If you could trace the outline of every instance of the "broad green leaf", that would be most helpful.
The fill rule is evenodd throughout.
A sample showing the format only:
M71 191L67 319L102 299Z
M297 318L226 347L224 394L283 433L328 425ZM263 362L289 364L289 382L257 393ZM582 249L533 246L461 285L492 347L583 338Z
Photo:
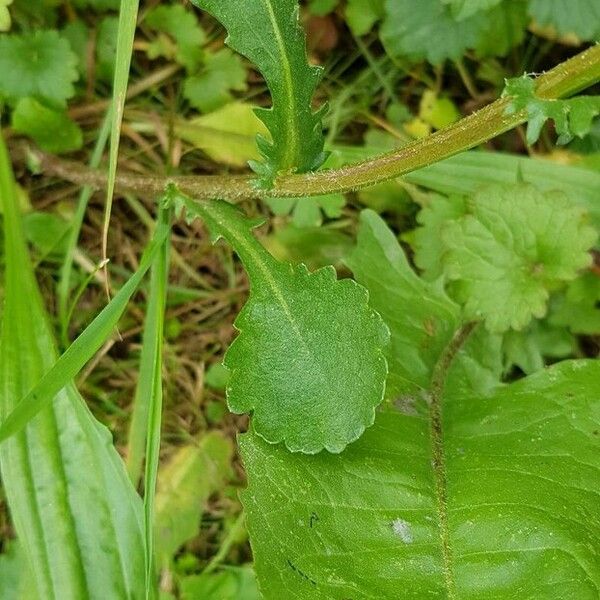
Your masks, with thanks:
M77 58L70 48L68 40L61 38L55 30L41 30L30 33L0 36L0 95L12 101L28 97L38 98L62 106L66 105L66 100L74 95L75 91L73 84L78 78L77 65Z
M482 10L486 10L499 4L502 0L442 0L443 3L451 7L452 15L457 21L465 19Z
M554 123L560 145L570 142L574 137L583 137L590 132L594 118L600 114L600 96L583 96L562 100L545 100L538 98L535 94L535 81L527 75L521 77L508 80L503 95L510 96L512 100L509 112L516 112L526 109L528 118L527 139L529 144L535 143L539 137L543 126L550 118Z
M410 0L387 0L386 7L387 14L381 29L381 37L387 52L392 56L407 57L416 60L425 59L433 64L439 64L448 59L459 60L467 49L475 49L480 56L502 56L523 39L527 22L525 6L520 0L500 3L492 0L482 0L488 5L485 11L481 1L473 0L447 0L421 0L417 3Z
M34 597L52 600L71 598L143 598L144 576L141 501L127 478L123 463L113 446L109 431L94 419L69 377L49 394L52 400L25 428L0 446L0 465L4 488L13 521L37 591ZM4 423L23 396L37 384L56 359L57 353L52 333L28 256L16 204L13 179L4 144L0 141L0 197L4 210L4 237L5 249L4 300L0 346L0 415Z
M230 91L243 91L247 90L246 75L246 70L238 55L233 54L229 49L223 48L215 53L207 54L200 72L186 79L184 85L184 95L193 106L204 112L211 112L230 102L233 98Z
M202 438L198 444L181 447L160 469L155 504L156 557L160 566L167 566L178 549L187 541L197 535L204 507L211 493L222 488L227 478L231 476L231 462L233 451L232 442L216 432L211 432Z
M83 135L79 126L73 121L69 117L63 109L54 109L46 106L33 98L23 98L17 104L12 114L12 126L16 132L27 135L32 138L41 149L53 153L63 153L70 152L80 149L83 143Z
M262 164L252 163L254 168L267 184L279 172L293 171L302 172L317 169L324 160L321 120L322 110L314 112L311 104L313 95L321 76L321 69L308 64L304 34L298 22L298 5L296 0L193 0L193 4L209 12L223 24L228 32L227 43L257 66L267 82L272 98L272 109L258 109L257 114L270 131L272 142L262 137L257 138L263 160Z
M439 0L420 0L416 3L412 0L386 0L386 15L381 28L381 37L387 52L392 56L406 57L418 60L425 59L434 64L439 64L448 58L458 60L467 48L474 48L477 44L481 31L486 24L486 13L479 12L458 22L453 18L450 8Z
M170 58L175 58L177 62L185 66L188 71L194 71L202 61L204 54L202 47L206 40L206 36L199 24L195 14L185 9L183 5L178 4L168 5L163 4L155 7L146 13L144 23L153 30L167 34L175 41L175 51L171 57L170 53L165 53L158 42L151 43L147 53L151 59L161 55Z
M233 206L221 201L197 203L181 198L188 215L202 218L215 238L224 237L240 256L251 282L251 296L234 323L240 333L225 355L224 365L232 372L226 391L230 409L236 413L252 412L255 430L270 443L285 442L286 447L294 452L315 453L322 451L340 452L374 422L376 406L382 401L387 367L383 352L390 334L378 314L369 309L367 292L350 279L337 281L334 267L327 267L311 273L304 265L293 266L275 261L250 231L256 224L247 219Z
M211 158L217 162L238 167L242 167L250 160L259 158L255 140L256 135L268 135L267 129L254 113L253 106L240 102L232 102L211 113L186 121L178 121L175 125L175 131L178 136L200 148Z
M388 399L420 394L428 387L431 372L437 358L461 323L460 307L447 296L440 285L423 281L412 270L397 240L381 219L372 210L364 210L361 216L357 250L351 254L347 261L357 280L369 290L370 303L381 315L392 332L391 344L388 350L389 374L386 386L386 395ZM469 343L466 348L469 357L463 360L464 369L464 383L480 391L485 390L497 380L502 370L500 348L501 340L500 336L485 336L485 342L477 343L472 353ZM477 334L472 338L479 342Z
M569 361L510 385L490 385L486 391L469 386L464 376L472 342L482 343L484 338L468 340L463 351L455 352L465 329L457 336L451 332L457 323L449 320L438 330L454 341L440 351L440 344L415 347L431 366L421 372L428 381L426 391L401 396L379 413L375 425L341 455L301 456L267 444L251 431L240 439L249 485L243 496L260 588L266 600L292 597L298 600L448 598L465 600L529 598L553 600L595 598L600 584L600 559L596 548L600 530L600 505L596 496L600 480L597 424L600 408L596 394L600 365L597 361ZM413 346L417 329L425 330L424 320L403 314L404 303L396 307L400 277L409 279L399 245L380 219L368 211L362 218L361 238L353 260L378 274L367 281L374 307L408 325L392 327L392 347L396 360L390 361L391 377L412 372L414 361L403 363L404 348ZM438 322L441 316L435 296L423 295L424 282L411 293L408 285L403 289L414 306L428 301ZM383 262L371 262L378 255Z
M553 26L560 35L575 34L583 40L600 40L600 4L595 0L529 0L529 13L541 26Z
M114 76L117 38L118 21L118 17L110 15L102 19L98 27L96 46L96 65L95 74L100 80L108 83L112 81Z
M467 319L483 319L490 331L502 332L510 328L519 330L528 324L532 317L542 317L546 312L549 293L562 283L575 279L579 271L590 265L593 260L589 252L597 240L596 230L588 225L586 213L560 192L544 193L527 184L517 184L512 186L490 186L475 194L468 208L468 214L457 220L448 222L442 230L442 239L446 250L443 256L444 270L448 278L456 283L453 289L457 298L463 302Z
M180 581L181 600L260 600L261 597L258 590L254 573L252 567L229 567L219 572L186 577Z
M353 34L357 36L361 36L371 32L374 26L384 15L384 0L348 0L345 12L346 21Z

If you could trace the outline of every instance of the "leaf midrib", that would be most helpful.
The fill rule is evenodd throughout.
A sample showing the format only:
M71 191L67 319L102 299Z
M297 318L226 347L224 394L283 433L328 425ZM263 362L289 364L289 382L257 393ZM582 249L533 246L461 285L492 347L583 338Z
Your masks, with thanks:
M291 68L281 30L278 23L270 0L261 0L267 11L273 30L281 58L281 65L283 70L285 91L284 95L286 102L286 114L287 118L291 123L291 127L285 127L285 123L283 129L285 137L283 144L285 151L283 155L283 167L289 167L295 164L294 158L297 152L298 142L298 135L297 116L294 105L295 91Z
M452 563L453 559L448 519L447 492L447 477L444 447L443 414L442 410L443 394L448 373L456 356L467 339L476 327L476 323L467 323L457 330L441 354L433 369L430 385L430 437L432 456L432 468L434 473L435 487L435 494L442 559L442 569L445 589L449 600L457 599Z

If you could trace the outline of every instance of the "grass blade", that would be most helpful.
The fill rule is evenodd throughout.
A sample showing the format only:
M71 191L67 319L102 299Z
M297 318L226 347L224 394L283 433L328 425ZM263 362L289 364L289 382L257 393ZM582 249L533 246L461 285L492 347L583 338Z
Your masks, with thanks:
M67 383L73 379L101 346L115 328L130 299L139 286L142 280L162 246L170 228L165 224L160 224L142 257L139 268L123 286L115 296L91 323L69 347L33 388L26 395L3 421L0 427L0 443L21 430L26 424L42 410Z
M107 258L108 231L116 178L120 133L127 90L139 4L139 0L122 0L120 9L118 27L112 102L111 116L109 166L103 229L102 248L103 259Z
M18 537L29 563L36 597L46 600L124 598L141 598L144 586L144 549L141 500L129 482L122 461L113 447L109 432L94 419L71 381L66 380L54 398L27 427L0 447L0 464L5 491ZM0 136L0 200L3 206L5 258L5 296L0 347L0 415L4 416L14 408L18 401L56 360L57 350L27 252L18 208L13 175L4 143Z
M60 272L60 277L57 289L59 322L60 320L60 341L64 347L68 346L67 330L69 325L68 300L74 254L88 203L93 193L93 188L89 186L84 186L81 191L69 234L68 245ZM111 113L109 109L105 117L95 146L89 164L91 168L98 168L108 140L111 126Z
M138 444L146 442L146 456L144 482L144 513L146 549L145 559L146 571L146 599L154 598L155 592L154 561L154 505L159 459L162 413L163 392L162 385L162 359L164 320L168 280L169 252L168 240L165 240L152 266L150 295L144 330L143 358L144 362L140 371L140 380L135 408L138 419L131 425L141 424L141 417L145 417L144 428L138 426L133 439ZM160 212L159 227L167 225L170 219L170 211L164 209ZM136 453L136 460L141 461L143 457ZM128 463L128 467L137 467L140 465Z

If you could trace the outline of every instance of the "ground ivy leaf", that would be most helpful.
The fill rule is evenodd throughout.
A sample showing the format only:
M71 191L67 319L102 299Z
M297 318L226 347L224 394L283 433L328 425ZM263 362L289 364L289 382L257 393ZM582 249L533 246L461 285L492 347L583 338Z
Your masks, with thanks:
M334 267L326 267L311 273L303 264L296 266L277 262L263 247L250 231L254 223L245 218L236 208L225 202L196 203L183 199L188 215L201 216L215 238L224 237L236 249L251 280L250 298L234 322L239 334L227 352L224 361L231 374L227 387L227 398L231 410L236 413L253 412L253 427L269 443L283 442L293 452L316 453L324 449L339 453L351 442L355 441L374 420L376 407L383 399L387 366L384 351L390 333L378 314L369 307L367 291L350 279L337 280Z
M33 97L64 106L67 99L73 96L75 92L73 82L78 79L77 58L70 48L69 42L52 29L17 35L4 35L0 37L0 95L13 101L27 97Z
M503 0L442 0L443 3L450 6L452 11L452 16L458 21L465 19L482 10L486 10L499 4Z
M269 130L273 141L259 138L259 147L265 163L259 164L253 163L253 167L267 184L279 171L294 171L303 172L317 169L325 159L321 121L322 110L313 113L311 104L313 95L322 73L320 68L308 64L304 34L298 22L298 4L296 0L227 0L192 0L195 5L209 12L223 24L228 32L227 44L253 62L261 72L267 82L272 98L272 109L258 109L257 113Z
M481 31L486 24L486 16L484 12L479 12L460 21L454 20L450 7L438 0L420 0L416 3L412 0L386 0L386 15L381 30L381 37L387 52L392 56L404 56L418 60L425 59L434 64L439 64L448 59L460 59L467 48L474 48L477 44Z
M202 68L199 73L187 78L184 85L184 95L193 106L204 112L210 112L219 108L232 100L231 90L242 91L247 90L246 75L246 70L240 58L227 48L223 48L215 53L207 54Z
M581 269L589 266L593 260L589 252L597 238L596 231L587 224L587 213L561 192L544 193L529 184L489 185L474 196L470 213L458 220L448 222L441 233L446 250L444 257L444 270L449 279L457 282L456 297L464 303L466 318L471 319L484 319L489 330L498 332L525 327L533 317L541 317L545 314L549 292L564 282L575 279Z
M353 267L369 290L373 306L389 317L392 335L390 376L403 379L414 372L427 387L402 394L378 414L375 425L341 455L301 456L267 444L251 431L240 438L241 449L249 484L243 495L259 584L266 600L292 597L301 600L340 598L398 600L413 598L459 598L463 600L527 598L594 598L600 583L600 565L595 546L600 535L598 421L597 381L600 376L599 361L568 361L508 386L493 382L484 389L469 385L470 364L491 335L480 326L457 355L442 380L432 385L436 371L455 327L460 327L455 304L412 273L393 234L375 213L364 211ZM440 428L432 427L431 406L441 408ZM429 309L413 316L405 308L426 304ZM426 324L428 311L437 328ZM423 343L425 329L433 343Z
M528 118L527 135L528 144L533 144L538 140L543 126L547 120L553 120L558 137L558 144L565 144L569 142L576 136L582 138L590 132L595 117L600 115L600 96L583 96L562 100L557 99L549 100L540 99L535 94L535 81L526 74L521 77L507 80L503 96L512 96L512 102L509 108L509 114L526 109Z
M553 26L560 35L576 34L581 40L600 40L600 3L596 0L529 0L529 13L541 26Z
M23 98L17 104L12 115L12 125L15 131L30 136L42 150L53 153L63 153L78 150L83 145L83 134L78 124L71 120L64 109L55 109L45 106L34 98Z
M175 41L177 48L174 56L177 62L185 66L188 71L193 71L201 63L204 53L202 47L206 40L205 34L198 22L196 15L187 10L181 5L175 4L173 5L162 5L152 8L145 16L145 24L153 30L167 34ZM150 59L163 55L160 44L151 44L149 52Z

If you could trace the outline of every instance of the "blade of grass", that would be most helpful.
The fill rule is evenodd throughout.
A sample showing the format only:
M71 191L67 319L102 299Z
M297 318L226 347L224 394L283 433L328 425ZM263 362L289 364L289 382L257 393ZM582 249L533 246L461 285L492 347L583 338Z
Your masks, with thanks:
M28 427L0 447L0 463L4 488L17 534L28 561L34 590L30 596L46 600L124 598L141 598L144 587L144 548L141 500L128 480L123 463L112 445L109 431L95 420L70 380L66 385ZM27 251L12 171L2 136L0 134L0 200L3 210L5 272L2 329L0 340L0 415L4 416L14 408L18 401L56 360L56 346Z
M139 4L139 0L122 0L120 8L117 37L114 80L111 111L110 146L108 180L104 216L102 243L102 258L107 259L107 252L108 232L116 180L120 133L127 90ZM108 292L108 274L106 270L107 292Z
M60 341L64 348L69 344L67 332L70 318L68 314L69 294L71 286L71 276L73 268L74 255L88 203L93 193L93 188L89 186L84 186L81 191L72 223L65 257L60 270L60 279L57 287L58 305L58 312L60 327ZM98 168L109 137L111 125L111 114L108 110L98 134L98 138L89 163L90 168Z
M146 456L144 480L144 511L145 531L146 599L149 600L155 596L154 557L154 506L160 447L163 396L162 379L162 359L164 322L169 264L169 244L166 238L152 265L149 302L144 325L144 336L140 369L140 375L130 433L128 470L133 482L137 482L143 459L142 448L146 443ZM170 210L161 209L159 217L159 227L168 225L170 218Z
M138 269L92 322L69 347L33 388L25 396L4 420L0 426L0 443L19 431L46 406L50 403L56 394L71 381L111 334L125 310L130 299L137 289L161 248L169 232L169 227L165 224L159 224L151 241L144 252Z

